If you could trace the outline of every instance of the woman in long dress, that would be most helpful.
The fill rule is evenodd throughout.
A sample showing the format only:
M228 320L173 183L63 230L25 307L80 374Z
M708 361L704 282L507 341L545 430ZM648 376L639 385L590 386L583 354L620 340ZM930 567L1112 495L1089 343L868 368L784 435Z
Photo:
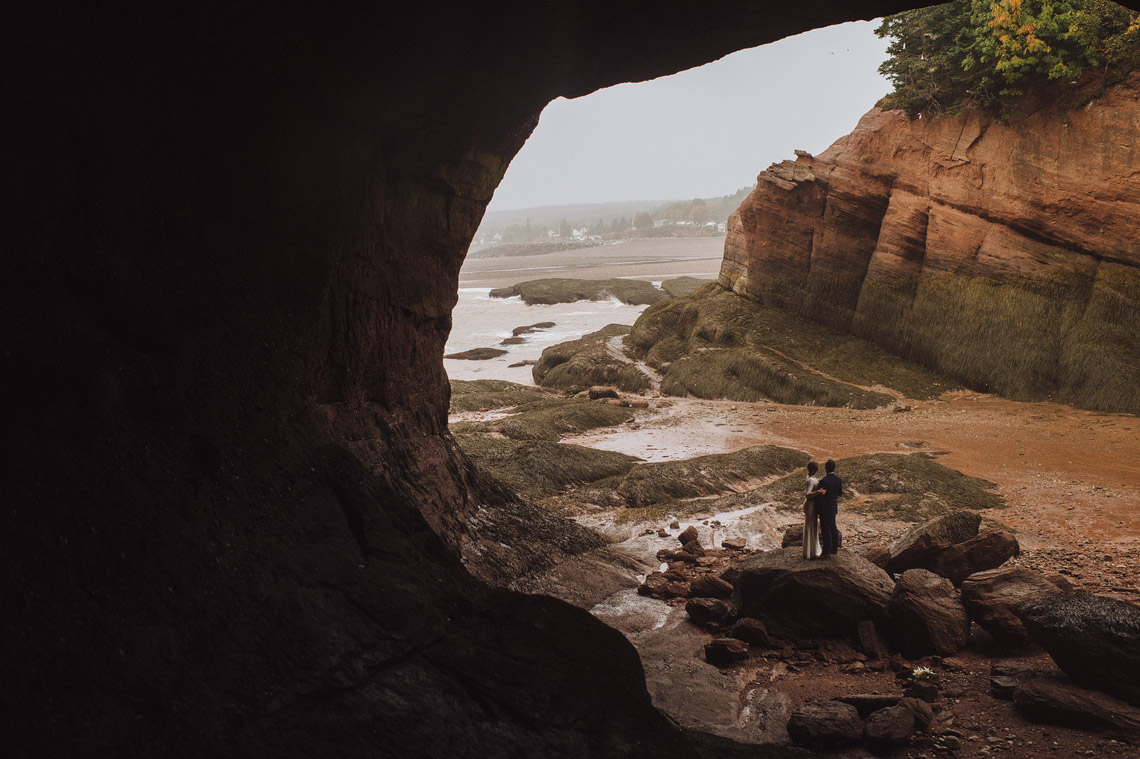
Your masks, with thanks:
M822 550L819 538L819 521L816 502L822 491L818 491L819 478L815 476L819 467L815 461L809 461L807 468L808 475L805 493L804 510L805 520L803 532L803 554L805 559L815 559L821 556Z

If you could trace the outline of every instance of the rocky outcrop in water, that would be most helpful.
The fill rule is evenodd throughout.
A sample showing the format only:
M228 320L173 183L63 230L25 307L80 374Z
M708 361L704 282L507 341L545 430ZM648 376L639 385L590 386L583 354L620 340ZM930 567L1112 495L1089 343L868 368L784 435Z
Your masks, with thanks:
M730 220L720 283L740 294L865 339L977 389L1020 399L1052 399L1103 410L1140 412L1140 378L1135 357L1140 351L1140 148L1140 74L1077 110L1048 107L1007 124L976 113L910 120L902 112L874 109L863 117L854 131L814 158L805 153L761 172L757 187Z

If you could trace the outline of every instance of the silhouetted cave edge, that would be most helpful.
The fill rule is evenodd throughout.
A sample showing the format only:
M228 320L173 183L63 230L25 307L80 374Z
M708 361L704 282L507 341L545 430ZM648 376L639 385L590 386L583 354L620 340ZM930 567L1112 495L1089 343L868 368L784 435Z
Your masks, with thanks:
M3 31L4 225L0 225L4 414L2 516L4 731L8 749L41 755L506 756L528 751L549 756L683 755L686 742L650 707L635 654L619 635L565 604L492 590L461 569L479 562L465 527L484 494L446 432L447 386L441 363L462 256L496 184L548 100L675 71L813 27L901 9L906 3L719 4L715 13L680 3L521 4L491 8L349 2L335 9L309 4L102 7L58 2L11 12Z

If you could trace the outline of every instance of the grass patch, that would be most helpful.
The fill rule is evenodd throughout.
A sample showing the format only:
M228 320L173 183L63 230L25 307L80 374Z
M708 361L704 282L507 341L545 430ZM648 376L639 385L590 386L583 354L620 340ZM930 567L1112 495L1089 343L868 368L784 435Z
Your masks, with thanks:
M455 436L456 441L475 465L487 472L528 500L540 500L560 493L568 488L624 474L640 461L636 457L574 445L543 441L522 442L479 434L461 434Z
M546 348L532 370L536 384L569 392L579 392L595 385L613 385L623 391L637 393L650 388L650 379L634 366L611 355L606 345L612 338L628 335L631 328L625 325L611 324L597 331L577 339Z
M628 408L582 399L547 398L518 405L511 416L500 419L477 422L459 422L449 426L454 435L477 433L497 433L513 440L535 440L556 441L564 435L624 423L633 419L634 415Z
M882 453L837 460L837 473L843 479L845 496L840 502L840 510L846 509L903 521L917 522L959 509L979 510L1005 507L1002 498L992 491L997 485L984 479L968 476L934 461L925 454L890 454ZM795 473L776 481L765 489L768 496L786 510L798 510L802 505L805 474Z
M644 508L680 500L738 491L748 484L807 465L808 456L803 452L771 445L753 447L726 454L714 454L676 461L638 464L624 474L596 482L577 491L573 500L605 506L624 506L630 508Z
M450 380L451 392L449 413L469 412L512 407L532 401L550 398L550 392L512 382L497 380L478 380L472 381Z
M886 404L890 397L852 386L884 385L914 399L932 398L956 386L952 381L880 349L868 341L837 332L776 308L765 307L710 283L690 295L651 306L638 319L625 343L631 354L640 356L665 375L664 392L740 400L770 398L779 402L867 408ZM835 381L801 368L801 362L841 381Z

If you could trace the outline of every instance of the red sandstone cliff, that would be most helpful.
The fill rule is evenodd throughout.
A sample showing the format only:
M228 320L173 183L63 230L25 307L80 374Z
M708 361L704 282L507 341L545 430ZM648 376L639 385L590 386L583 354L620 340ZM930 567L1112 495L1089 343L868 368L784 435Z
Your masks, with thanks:
M978 388L1021 398L1052 398L1095 408L1140 412L1140 338L1140 75L1075 111L1051 107L1006 124L972 111L953 117L909 119L900 111L871 110L852 132L815 158L802 153L761 173L755 190L732 217L719 282L738 293L852 333Z

